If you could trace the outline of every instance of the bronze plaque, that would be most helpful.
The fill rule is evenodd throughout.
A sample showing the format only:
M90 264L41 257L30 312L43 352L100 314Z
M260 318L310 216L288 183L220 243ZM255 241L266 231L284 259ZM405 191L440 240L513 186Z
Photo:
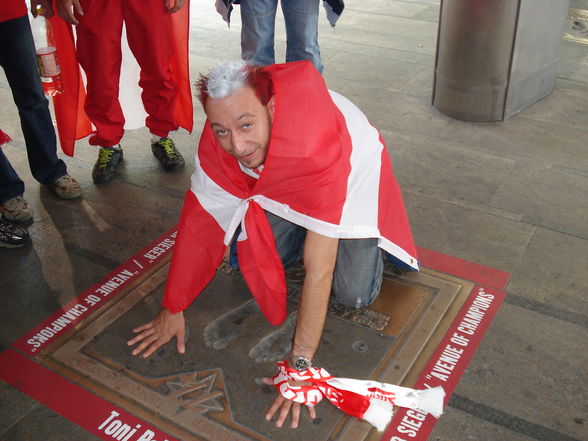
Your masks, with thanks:
M185 313L188 331L186 355L177 354L174 341L147 359L132 356L126 342L131 337L133 328L153 318L159 308L168 269L167 258L154 272L110 304L87 319L72 333L54 345L40 357L40 361L98 394L183 440L274 440L287 441L300 439L350 441L374 439L377 435L369 424L346 416L325 400L317 408L318 419L312 421L303 413L299 429L277 428L263 417L276 395L274 388L262 384L260 378L274 376L276 362L288 354L295 322L296 296L300 287L301 275L289 274L289 317L283 325L275 327L266 322L253 301L240 274L224 265L219 270L215 279ZM331 303L321 345L314 363L325 368L334 376L376 380L409 386L434 348L434 339L443 334L451 311L457 310L473 286L470 282L424 269L420 272L400 275L385 274L381 294L371 308L355 310Z

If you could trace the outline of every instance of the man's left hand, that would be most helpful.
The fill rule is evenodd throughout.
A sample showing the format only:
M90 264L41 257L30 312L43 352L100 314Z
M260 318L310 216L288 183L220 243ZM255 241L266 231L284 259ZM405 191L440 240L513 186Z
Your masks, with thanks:
M275 423L276 427L282 427L291 410L291 428L294 429L298 427L302 404L286 399L280 394L274 401L267 411L265 417L267 421L271 421L277 411L278 413L278 417ZM310 406L306 406L308 409L309 415L311 419L316 419L316 411L314 407ZM263 378L263 382L268 385L274 386L273 378Z
M46 18L51 18L54 14L51 2L51 0L31 0L31 12L35 19L38 15L42 15Z
M165 0L165 6L168 13L174 13L180 10L184 5L186 0ZM172 5L173 2L173 7Z

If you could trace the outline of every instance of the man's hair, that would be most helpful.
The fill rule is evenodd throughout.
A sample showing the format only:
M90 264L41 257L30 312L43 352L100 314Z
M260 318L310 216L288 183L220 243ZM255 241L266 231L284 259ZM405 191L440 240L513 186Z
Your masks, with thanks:
M273 88L273 83L270 75L264 67L249 64L243 60L235 61L217 64L208 74L200 74L200 77L196 84L198 92L198 97L204 108L209 97L214 99L227 97L243 87L248 86L252 88L263 105L266 105L269 100L274 93Z

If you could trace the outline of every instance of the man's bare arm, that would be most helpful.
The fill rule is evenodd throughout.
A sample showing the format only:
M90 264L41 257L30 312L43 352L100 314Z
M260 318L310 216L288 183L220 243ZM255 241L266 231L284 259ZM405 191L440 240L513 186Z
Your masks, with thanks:
M304 265L306 273L299 305L295 336L293 342L292 353L296 355L302 355L310 359L314 357L320 343L326 317L338 247L338 239L330 238L308 230L304 246Z
M326 317L337 253L338 240L307 231L304 249L304 264L306 273L299 305L297 322L295 335L293 343L292 353L296 355L302 355L312 360L320 343ZM282 427L289 414L291 413L291 428L297 428L299 421L301 405L287 400L279 394L265 414L266 420L271 420L277 412L278 416L275 423L277 427ZM314 419L316 415L314 407L308 407L310 417ZM268 384L273 384L272 380L268 378L263 380Z

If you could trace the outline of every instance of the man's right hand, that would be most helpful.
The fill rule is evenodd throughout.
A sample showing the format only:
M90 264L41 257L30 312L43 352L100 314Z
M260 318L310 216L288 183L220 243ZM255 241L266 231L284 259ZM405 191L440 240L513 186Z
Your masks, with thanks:
M74 14L74 8L78 15L83 16L84 13L79 0L56 0L55 2L58 13L65 21L78 26L79 22Z
M174 337L176 338L176 343L177 351L181 354L185 354L185 322L183 312L172 314L168 309L162 309L153 320L132 330L137 334L134 338L128 341L127 345L132 346L140 342L140 343L132 352L133 355L138 355L144 351L143 358L147 358Z

